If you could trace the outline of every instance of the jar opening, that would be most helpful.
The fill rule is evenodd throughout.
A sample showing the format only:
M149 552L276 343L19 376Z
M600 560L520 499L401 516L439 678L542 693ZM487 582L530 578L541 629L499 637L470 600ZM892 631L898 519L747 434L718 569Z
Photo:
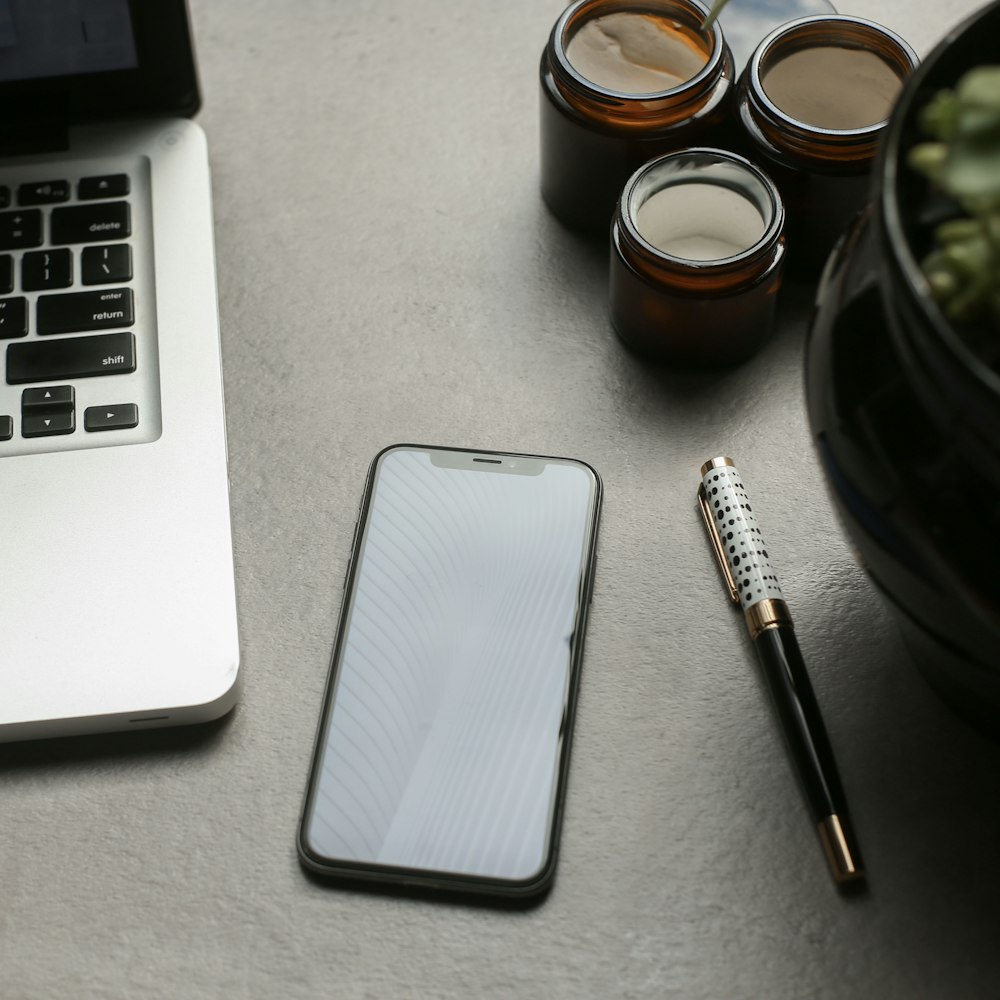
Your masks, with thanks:
M567 72L586 88L622 98L644 99L671 94L699 86L702 81L716 73L722 57L723 42L717 25L705 31L700 27L708 10L697 0L579 0L565 11L556 27L553 38L557 58Z
M566 41L566 53L571 65L587 80L609 90L642 95L663 92L684 85L704 67L710 57L703 37L669 17L630 9L585 19Z
M780 203L774 185L746 161L733 155L705 150L689 150L656 160L636 175L625 194L623 215L634 235L658 256L689 262L701 267L730 262L754 255L776 239L782 224Z
M750 82L758 101L773 118L818 136L868 136L883 129L907 77L917 63L913 51L896 35L871 21L841 16L802 18L776 30L760 45L749 66Z

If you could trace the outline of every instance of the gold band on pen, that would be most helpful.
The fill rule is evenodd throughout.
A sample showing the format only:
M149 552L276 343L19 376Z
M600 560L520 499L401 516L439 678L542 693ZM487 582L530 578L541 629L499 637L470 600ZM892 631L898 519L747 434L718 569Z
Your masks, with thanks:
M754 639L763 631L770 628L785 627L792 628L792 621L788 607L784 599L766 598L755 603L746 609L745 618L750 635Z
M720 456L710 460L702 465L701 470L702 479L712 468L719 468L728 467L735 468L735 463L731 458L724 456Z

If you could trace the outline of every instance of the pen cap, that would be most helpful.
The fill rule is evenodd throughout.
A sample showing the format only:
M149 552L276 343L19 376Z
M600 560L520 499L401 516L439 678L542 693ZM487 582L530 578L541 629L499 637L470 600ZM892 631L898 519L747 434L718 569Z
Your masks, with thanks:
M708 462L701 469L704 494L705 513L718 540L722 555L725 559L735 586L741 608L745 612L763 601L783 601L783 595L770 559L748 495L738 471L730 458L719 457Z

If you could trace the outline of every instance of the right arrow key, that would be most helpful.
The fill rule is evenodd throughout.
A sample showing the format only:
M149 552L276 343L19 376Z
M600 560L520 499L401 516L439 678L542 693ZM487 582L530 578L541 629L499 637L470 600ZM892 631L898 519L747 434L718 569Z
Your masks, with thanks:
M134 428L138 423L138 409L136 404L131 403L102 406L92 406L85 409L84 416L84 430L90 432Z

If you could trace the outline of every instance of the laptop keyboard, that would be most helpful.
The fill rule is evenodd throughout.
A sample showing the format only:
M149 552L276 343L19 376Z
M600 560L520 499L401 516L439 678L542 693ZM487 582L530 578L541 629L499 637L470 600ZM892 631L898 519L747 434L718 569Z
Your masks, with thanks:
M3 353L0 386L0 456L149 442L160 435L160 421L149 199L148 168L145 162L86 161L34 165L20 177L15 168L0 170L0 349Z

